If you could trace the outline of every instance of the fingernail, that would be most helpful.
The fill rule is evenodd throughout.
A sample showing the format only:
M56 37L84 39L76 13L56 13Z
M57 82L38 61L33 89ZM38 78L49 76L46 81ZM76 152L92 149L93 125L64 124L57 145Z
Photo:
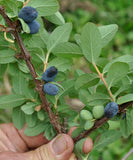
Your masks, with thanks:
M62 153L66 150L67 150L67 143L64 137L62 136L64 135L60 135L57 137L56 138L53 142L52 146L53 150L54 151L56 155L60 155Z

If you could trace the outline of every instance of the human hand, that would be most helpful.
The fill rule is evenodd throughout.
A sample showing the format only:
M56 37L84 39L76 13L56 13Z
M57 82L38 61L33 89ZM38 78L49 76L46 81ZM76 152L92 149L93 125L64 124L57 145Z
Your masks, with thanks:
M5 124L1 124L0 127L0 160L48 160L76 160L76 156L72 153L74 145L72 138L70 136L74 128L70 129L69 133L67 133L70 135L65 134L60 134L58 135L53 139L49 142L48 141L43 135L43 134L33 137L29 137L24 134L24 129L20 130L17 130L12 123L7 123ZM89 138L87 138L84 143L83 147L83 151L84 153L88 153L92 150L93 144L92 140Z

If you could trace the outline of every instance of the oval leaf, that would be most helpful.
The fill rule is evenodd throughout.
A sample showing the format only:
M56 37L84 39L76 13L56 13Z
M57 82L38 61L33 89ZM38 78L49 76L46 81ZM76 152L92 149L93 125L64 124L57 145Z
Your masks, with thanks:
M106 25L98 27L99 30L101 35L102 41L102 47L106 46L113 38L115 35L118 29L118 25L114 24L109 24L111 25Z
M0 64L5 64L13 62L17 61L16 60L14 56L15 54L16 53L12 50L6 49L8 50L1 50L0 53Z
M71 30L72 30L72 25L69 23L67 23L63 25L58 27L53 31L48 40L47 47L48 51L51 52L56 45L62 42L67 42L69 38Z
M75 83L75 87L76 89L83 88L87 88L95 85L99 82L99 78L96 74L92 73L87 73L89 74L84 74L78 77L78 78Z
M53 50L52 52L56 55L62 57L71 58L74 57L72 58L76 57L80 57L83 56L82 52L79 46L73 43L67 42L63 43L61 43L56 46Z
M38 14L41 18L41 16L46 16L51 15L58 11L59 7L58 1L56 0L41 0L37 1L33 0L30 0L28 4L28 6L31 6L37 9L38 13Z
M17 107L13 109L12 117L13 123L17 129L22 129L24 127L25 121L25 116L23 112L21 111L20 107Z
M133 94L128 94L126 95L121 97L117 100L117 104L122 104L128 102L133 101Z
M6 95L0 96L0 108L3 109L16 107L21 105L27 101L26 97L25 97L21 95L17 95L13 94L15 95Z
M125 77L128 72L129 68L128 64L126 63L120 62L116 62L111 65L107 74L107 79L106 80L109 88L115 84L124 77Z
M65 22L64 18L59 11L55 13L54 14L49 16L45 16L46 19L53 23L58 25L62 25L66 23Z
M81 45L83 52L84 55L87 60L92 63L95 63L97 59L100 55L102 46L101 41L101 35L98 29L95 24L91 23L87 23L83 28L81 34Z

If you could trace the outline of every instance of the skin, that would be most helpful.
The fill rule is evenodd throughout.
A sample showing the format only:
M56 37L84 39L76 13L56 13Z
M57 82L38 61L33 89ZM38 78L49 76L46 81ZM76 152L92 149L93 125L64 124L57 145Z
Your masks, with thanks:
M0 127L0 160L6 159L7 160L49 160L76 160L76 156L72 153L74 145L72 138L70 136L75 128L76 127L71 128L68 134L63 134L57 135L54 139L49 142L48 141L44 136L43 138L43 134L33 137L29 137L24 134L24 128L21 130L17 130L12 123L9 123L5 124L1 124ZM83 151L84 153L88 153L92 150L93 146L93 142L92 142L91 138L87 137L85 141L83 147Z

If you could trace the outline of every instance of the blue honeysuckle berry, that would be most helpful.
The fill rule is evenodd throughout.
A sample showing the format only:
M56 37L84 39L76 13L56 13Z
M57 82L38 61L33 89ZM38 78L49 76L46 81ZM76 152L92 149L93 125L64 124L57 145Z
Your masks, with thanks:
M30 6L25 6L27 7L22 8L19 13L18 16L19 18L23 19L26 23L30 23L37 18L38 14L37 10L34 8Z
M58 71L56 67L52 66L47 69L46 70L43 74L42 79L44 82L49 82L54 81L55 77L56 78Z
M43 90L46 94L54 96L58 94L59 93L59 89L57 85L49 83L47 83L43 85Z
M27 23L30 29L30 34L35 34L39 31L40 25L35 19L33 22L29 23Z
M118 110L118 106L115 102L111 102L107 104L104 110L104 114L107 118L111 118L115 116L116 114L117 116Z

